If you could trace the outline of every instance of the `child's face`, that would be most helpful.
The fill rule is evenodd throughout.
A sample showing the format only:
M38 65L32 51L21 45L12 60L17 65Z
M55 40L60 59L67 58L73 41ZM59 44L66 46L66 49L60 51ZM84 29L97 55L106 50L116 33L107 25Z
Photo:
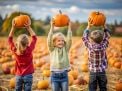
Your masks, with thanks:
M54 43L55 46L60 48L64 47L65 41L64 43L64 38L62 36L58 36L55 40Z

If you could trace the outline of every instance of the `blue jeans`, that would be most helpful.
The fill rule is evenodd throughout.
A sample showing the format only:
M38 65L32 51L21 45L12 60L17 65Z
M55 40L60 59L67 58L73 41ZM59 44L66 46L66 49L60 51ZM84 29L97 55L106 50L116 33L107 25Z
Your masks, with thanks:
M52 91L68 91L68 76L67 71L63 71L65 72L59 73L52 72L51 77L51 81Z
M28 74L30 75L20 76L17 75L16 78L16 84L15 91L22 91L22 88L24 88L24 91L31 91L32 86L33 78L32 74Z
M101 89L98 91L107 91L107 79L105 71L103 72L90 72L90 76L89 87L89 91L96 91L97 89L97 83L99 85L99 89Z

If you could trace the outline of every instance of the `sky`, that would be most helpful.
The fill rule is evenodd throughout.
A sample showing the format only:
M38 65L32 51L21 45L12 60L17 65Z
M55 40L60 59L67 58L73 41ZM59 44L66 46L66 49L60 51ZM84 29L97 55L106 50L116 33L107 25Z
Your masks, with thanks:
M99 11L105 14L107 19L106 23L114 23L115 20L119 21L118 22L122 21L122 0L0 0L0 13L4 19L7 13L9 16L12 12L17 11L23 11L29 13L35 19L40 19L44 20L47 16L51 16L52 17L59 13L57 12L60 10L62 10L63 13L68 15L69 16L71 21L75 21L77 20L81 22L88 21L88 17L90 13L90 12L95 11Z

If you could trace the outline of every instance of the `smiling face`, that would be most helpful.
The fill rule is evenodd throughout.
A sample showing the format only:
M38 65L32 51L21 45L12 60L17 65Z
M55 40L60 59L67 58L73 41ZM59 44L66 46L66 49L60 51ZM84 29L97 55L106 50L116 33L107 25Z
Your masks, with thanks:
M59 48L65 47L64 46L65 42L63 37L61 36L57 36L59 37L56 37L54 41L54 45Z

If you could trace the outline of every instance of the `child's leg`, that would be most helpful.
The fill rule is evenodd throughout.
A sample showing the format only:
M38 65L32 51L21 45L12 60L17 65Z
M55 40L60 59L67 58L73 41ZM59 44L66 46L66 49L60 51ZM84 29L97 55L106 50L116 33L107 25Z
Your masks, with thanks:
M28 74L30 75L27 75L23 77L24 85L24 91L31 91L32 90L32 86L33 78L32 74Z
M15 91L22 91L22 89L23 81L21 76L16 76L16 82Z
M52 91L60 91L60 79L58 74L54 72L52 72L51 77L51 85Z
M101 91L107 91L107 80L106 73L104 72L100 72L98 78L98 82L100 90Z
M97 82L96 73L92 72L90 72L90 76L89 87L89 91L96 91L97 87Z
M68 76L67 71L66 71L62 73L61 82L61 91L68 91Z
M64 81L63 83L62 81L61 87L61 91L68 91L68 81Z
M51 82L52 90L53 91L60 91L60 83L58 82L53 81Z

